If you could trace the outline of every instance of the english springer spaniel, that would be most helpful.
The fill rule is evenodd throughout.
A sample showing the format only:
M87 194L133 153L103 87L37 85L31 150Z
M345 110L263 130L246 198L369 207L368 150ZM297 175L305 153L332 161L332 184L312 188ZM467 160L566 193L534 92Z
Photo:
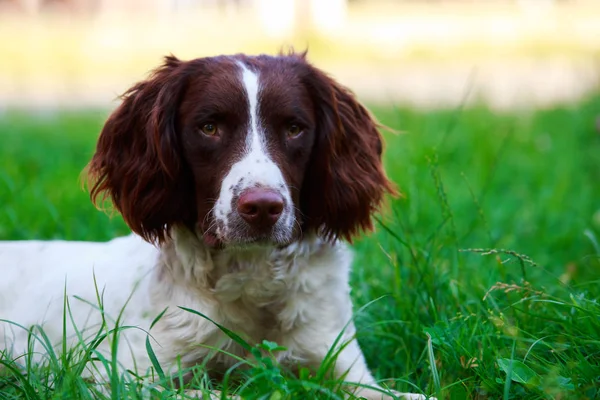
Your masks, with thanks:
M378 209L386 192L395 193L381 165L382 141L375 121L352 93L306 61L303 53L278 56L222 56L183 61L170 56L150 77L129 89L102 129L94 155L88 167L92 200L98 204L110 199L134 233L105 243L50 241L1 242L0 247L0 318L28 327L39 323L55 343L62 341L66 291L76 328L98 328L102 315L94 307L99 289L105 316L116 318L126 304L120 323L143 328L123 331L118 358L124 368L145 372L151 365L145 345L148 330L158 359L166 370L203 363L214 374L223 373L238 361L215 348L240 357L249 357L248 351L221 331L215 322L239 334L251 344L269 340L287 348L276 356L284 365L317 367L340 336L342 345L333 373L349 382L375 386L371 389L354 386L355 394L372 400L392 397L423 398L416 394L400 394L377 387L355 338L349 282L352 254L344 241L372 228L371 214ZM17 355L27 351L27 331L5 322L0 324L0 345ZM67 322L67 337L78 340L71 323ZM208 319L182 309L198 310ZM153 327L150 323L165 310Z

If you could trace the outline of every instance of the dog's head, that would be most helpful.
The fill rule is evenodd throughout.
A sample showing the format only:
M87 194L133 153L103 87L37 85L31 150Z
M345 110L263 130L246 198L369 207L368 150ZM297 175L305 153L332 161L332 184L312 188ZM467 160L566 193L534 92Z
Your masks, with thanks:
M212 246L244 245L252 243L287 244L310 230L330 239L341 238L350 240L358 231L371 229L371 214L380 204L385 192L394 192L381 165L382 142L375 121L350 92L306 61L303 54L278 57L234 55L182 61L170 56L148 79L130 88L123 97L123 102L109 118L102 131L89 170L92 181L91 197L96 203L108 195L132 230L147 240L160 243L166 239L173 225L183 225L202 234L205 242Z

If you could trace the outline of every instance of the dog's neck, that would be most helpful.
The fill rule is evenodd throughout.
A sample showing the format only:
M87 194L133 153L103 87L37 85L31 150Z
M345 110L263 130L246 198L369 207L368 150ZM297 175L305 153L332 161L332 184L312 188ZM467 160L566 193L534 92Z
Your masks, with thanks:
M184 227L173 227L171 234L171 239L161 246L161 253L159 263L159 279L171 279L175 283L191 287L210 289L215 290L222 278L235 276L236 280L251 280L258 278L265 280L275 280L287 278L296 274L298 269L305 265L311 257L324 251L331 250L336 244L327 242L316 235L308 235L286 246L266 245L242 247L228 247L216 249L205 244L200 235Z

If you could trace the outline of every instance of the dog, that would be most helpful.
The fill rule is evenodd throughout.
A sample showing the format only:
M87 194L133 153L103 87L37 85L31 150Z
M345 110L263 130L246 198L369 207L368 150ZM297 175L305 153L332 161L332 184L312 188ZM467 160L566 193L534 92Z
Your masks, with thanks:
M124 368L144 371L152 366L145 344L149 330L159 363L169 370L203 364L213 373L223 373L237 361L214 348L245 359L248 351L218 328L217 324L240 334L248 343L275 342L287 349L276 355L282 365L318 367L334 344L343 341L333 372L336 377L374 388L355 387L355 395L371 399L399 397L425 398L417 394L389 392L378 386L355 339L349 281L352 254L347 243L360 232L372 230L371 218L387 194L395 194L395 187L387 178L381 163L382 141L376 121L349 90L309 63L303 53L274 56L221 56L182 61L170 55L149 77L130 88L104 125L88 168L92 200L99 206L109 199L134 233L103 243L52 241L3 242L0 246L0 318L28 327L39 323L55 344L62 340L66 292L69 312L78 328L99 326L101 318L91 305L100 298L105 316L119 317L122 324L143 328L122 333L128 338L120 341L119 362ZM27 331L5 322L0 327L0 345L19 355L27 350ZM67 323L68 337L74 337L74 329ZM198 310L205 319L185 309Z

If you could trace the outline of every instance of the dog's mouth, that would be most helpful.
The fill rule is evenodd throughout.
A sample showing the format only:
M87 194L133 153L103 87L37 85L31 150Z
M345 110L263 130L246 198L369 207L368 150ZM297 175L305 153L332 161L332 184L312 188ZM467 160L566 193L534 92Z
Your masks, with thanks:
M236 237L224 237L217 232L219 231L207 230L202 233L201 238L206 246L213 249L236 248L250 248L274 246L279 247L288 245L293 241L294 237L287 237L287 235L279 235L274 232L271 232L267 234L247 235Z
M213 249L236 248L251 248L275 246L278 247L286 246L290 244L291 240L284 240L267 236L252 237L235 240L225 240L219 237L216 233L210 232L204 232L202 238L204 244Z
M223 241L213 232L204 232L202 236L202 238L204 242L208 247L217 249L223 247Z
M289 215L287 221L281 220L272 226L266 225L251 225L237 215L231 215L228 220L223 220L216 218L204 218L202 222L198 222L196 228L200 238L207 247L215 249L234 248L279 247L288 245L299 238L302 234L299 223L289 223Z

